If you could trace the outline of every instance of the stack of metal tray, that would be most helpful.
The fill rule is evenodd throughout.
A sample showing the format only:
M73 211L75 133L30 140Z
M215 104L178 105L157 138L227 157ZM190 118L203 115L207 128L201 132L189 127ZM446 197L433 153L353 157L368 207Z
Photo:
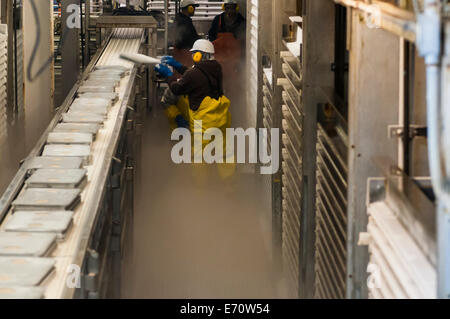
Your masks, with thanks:
M45 156L43 157L35 157L27 163L27 170L33 172L38 169L74 169L81 168L82 162L83 162L82 158L76 157L57 157Z
M31 177L27 179L25 183L28 188L59 188L70 189L75 188L82 189L85 185L87 181L87 170L83 169L38 169L33 173Z
M90 145L71 144L73 145L60 145L56 144L54 145L47 145L44 147L43 156L71 157L83 158L83 164L87 166L90 162L91 153L90 155Z
M93 135L90 133L67 132L66 132L50 132L47 139L47 144L83 144L90 145L93 141Z
M21 232L44 233L49 233L56 234L58 239L63 239L65 235L72 225L74 212L70 211L17 211L9 217L4 226L4 230L7 232Z
M55 262L53 259L49 258L19 257L0 257L0 286L21 286L28 287L37 286L44 281L45 278L53 271Z
M58 189L36 188L27 188L13 201L12 206L14 211L25 210L39 211L40 210L73 210L80 202L80 195L81 191L78 189Z
M56 235L49 233L35 233L13 232L0 232L0 256L11 256L34 257L39 257L48 256L56 246Z

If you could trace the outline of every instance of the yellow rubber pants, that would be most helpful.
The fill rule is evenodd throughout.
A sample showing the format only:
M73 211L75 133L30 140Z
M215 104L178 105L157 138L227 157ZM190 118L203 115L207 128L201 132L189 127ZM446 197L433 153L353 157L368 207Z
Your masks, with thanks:
M216 128L221 131L223 138L223 163L217 163L218 172L221 179L227 179L235 174L235 165L233 153L227 154L226 139L226 129L231 127L231 114L229 110L230 106L230 101L226 96L221 96L218 100L208 97L203 100L199 108L195 112L188 107L190 129L193 143L192 148L192 153L194 157L202 154L195 154L195 152L199 152L201 150L194 148L194 140L196 135L200 133L203 135L208 129ZM195 179L203 183L207 183L208 177L203 175L207 175L208 169L201 168L209 164L203 163L199 164L193 163ZM206 146L213 141L210 140L202 139L202 145L201 149L202 153ZM195 125L201 121L201 126Z

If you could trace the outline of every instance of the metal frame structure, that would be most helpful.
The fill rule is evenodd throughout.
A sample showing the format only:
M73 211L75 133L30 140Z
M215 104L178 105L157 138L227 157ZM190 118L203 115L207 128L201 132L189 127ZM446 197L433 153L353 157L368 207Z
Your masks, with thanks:
M284 162L282 171L273 176L272 185L274 256L275 265L284 264L284 275L293 297L308 298L361 298L403 295L381 290L375 291L369 287L374 275L370 266L378 252L372 247L381 238L366 234L368 227L372 230L375 219L370 218L371 204L366 199L373 190L367 180L378 178L391 181L389 195L395 187L403 197L388 196L392 214L399 214L399 220L426 225L428 218L401 219L409 211L435 217L436 232L427 231L427 237L437 245L418 248L437 273L436 295L425 293L428 288L419 289L421 296L449 298L449 286L449 199L444 171L435 167L450 167L438 162L438 158L446 159L448 147L439 147L446 144L447 125L438 121L449 113L445 107L448 99L447 81L448 27L443 6L448 4L433 0L420 2L423 11L412 11L384 1L330 0L276 1L260 0L258 5L260 18L270 22L259 27L258 60L260 78L257 126L284 129L285 136L279 140L284 149L280 155ZM291 85L286 57L287 43L294 42L290 34L296 25L288 19L293 16L300 17L303 40L300 48L301 78L300 99L290 106L283 98ZM299 122L301 132L293 133L289 115L294 106L303 111L303 121ZM429 203L433 196L429 186L422 182L427 174L428 157L430 162L432 180L437 198L435 208ZM301 152L301 165L292 165L289 152ZM420 237L407 226L408 241L421 242ZM299 260L286 267L285 250L290 251L291 258ZM390 275L381 267L382 276L396 276L401 272L398 268ZM295 216L299 218L300 231L291 226ZM425 89L420 85L426 79L427 103L425 103ZM427 109L428 124L424 127L425 104ZM346 26L346 32L338 31L339 24ZM422 196L412 196L409 192L421 192ZM442 137L435 134L441 126ZM444 45L440 39L440 33L444 33ZM427 139L429 155L425 156ZM419 187L410 187L411 183L418 183ZM436 252L437 262L432 261Z
M134 171L139 153L139 141L140 129L146 108L144 101L148 99L145 77L140 75L145 70L134 67L129 76L129 80L126 85L110 137L107 143L103 162L96 165L100 170L96 173L95 184L88 188L96 194L90 194L84 204L83 210L89 212L88 216L79 227L79 235L76 239L76 252L73 256L72 263L81 266L81 286L78 290L65 285L65 278L61 283L53 284L48 284L46 295L55 298L120 298L120 270L126 231L132 224L133 202L133 189ZM48 133L54 128L68 109L75 97L79 87L102 57L109 44L111 36L110 34L103 42L98 52L93 58L80 79L72 89L69 94L35 147L22 164L17 174L0 200L0 222L9 214L11 204L23 187L28 174L28 162L40 153L46 141ZM149 35L153 34L157 27L156 22L151 17L146 20L145 27L150 30ZM154 51L156 42L147 43L144 36L140 40L144 45L145 50ZM132 17L128 25L136 26ZM60 275L66 276L63 271L59 270ZM123 20L121 25L128 24Z

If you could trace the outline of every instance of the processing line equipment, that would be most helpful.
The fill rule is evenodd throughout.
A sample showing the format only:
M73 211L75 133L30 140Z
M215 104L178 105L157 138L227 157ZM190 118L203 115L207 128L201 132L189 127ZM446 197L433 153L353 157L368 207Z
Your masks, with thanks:
M151 55L155 50L155 38L157 23L152 17L123 17L98 19L97 26L103 38L99 49L80 79L73 88L33 150L22 163L18 172L0 200L0 298L120 298L120 267L126 231L132 224L133 205L133 181L136 155L139 151L139 136L142 117L147 108L153 88L150 71L120 58L120 54L142 53Z

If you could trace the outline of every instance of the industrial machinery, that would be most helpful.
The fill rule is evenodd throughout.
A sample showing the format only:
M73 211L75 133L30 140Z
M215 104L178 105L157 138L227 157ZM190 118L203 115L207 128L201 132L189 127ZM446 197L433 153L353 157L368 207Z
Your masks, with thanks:
M139 127L153 88L145 75L147 71L121 59L120 54L141 52L151 56L156 50L154 38L157 22L151 17L118 17L113 24L101 19L97 25L105 37L95 55L57 112L34 148L25 160L1 199L1 212L0 217L5 243L1 244L2 297L27 298L100 298L120 296L120 261L126 233L132 222L133 200L133 181L135 162L139 147ZM21 234L17 240L11 238L15 234ZM40 247L29 247L33 242Z
M449 239L446 186L443 160L448 149L445 145L445 124L439 122L446 112L445 104L448 87L445 78L438 79L440 72L445 75L447 2L437 1L268 1L249 1L248 15L248 103L257 113L257 127L282 128L280 154L283 169L267 183L267 193L272 195L273 220L272 224L275 260L283 269L283 278L288 284L291 298L449 298L448 266ZM441 43L441 31L445 40Z
M247 23L245 110L242 122L251 127L281 130L278 141L269 134L268 153L272 141L279 144L280 171L264 177L263 197L271 199L272 264L277 273L276 281L286 286L289 298L450 298L449 131L448 60L450 35L449 20L450 4L439 0L249 0L241 2ZM4 191L0 199L0 298L99 298L120 297L120 270L124 244L133 224L133 192L140 153L140 136L145 115L158 107L161 81L156 78L152 69L119 58L120 54L143 54L155 58L170 52L170 27L180 1L142 1L139 13L127 15L117 11L113 1L63 0L55 3L55 15L47 21L35 19L41 12L29 2L2 0L2 24L0 29L0 156L0 190ZM222 12L222 1L197 1L200 5L193 20L200 33L204 35L214 16ZM70 29L62 23L70 16L69 5L78 5L79 27ZM24 43L23 32L40 29L41 44ZM36 108L30 103L39 92L42 96ZM42 67L33 65L33 47ZM55 52L48 60L44 52ZM65 99L55 103L57 94ZM70 40L61 46L63 36ZM24 131L27 139L17 138Z

